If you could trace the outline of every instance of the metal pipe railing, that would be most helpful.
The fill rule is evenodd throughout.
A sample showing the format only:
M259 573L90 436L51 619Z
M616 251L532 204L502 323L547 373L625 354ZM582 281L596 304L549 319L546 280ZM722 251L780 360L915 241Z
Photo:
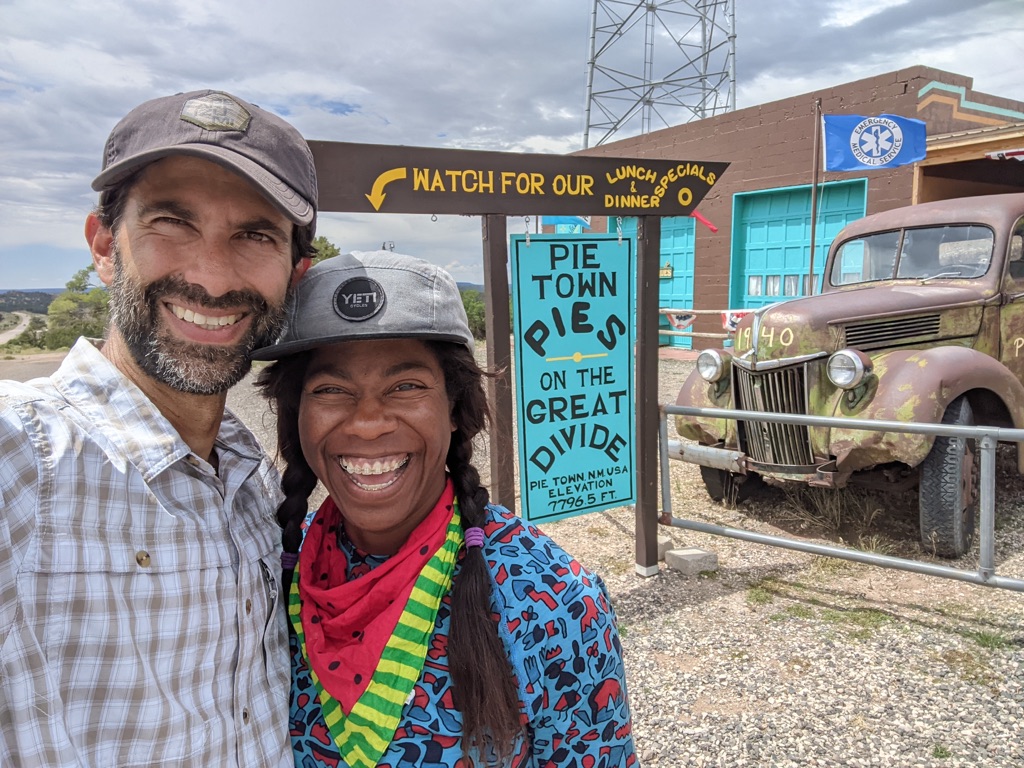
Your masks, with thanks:
M671 405L661 405L659 440L662 487L662 512L659 522L665 525L878 566L908 571L992 587L1024 592L1024 579L997 576L995 561L995 454L998 441L1024 443L1024 429L955 425L939 425L913 422L856 420L836 417L812 416ZM979 568L974 571L822 544L677 518L672 513L669 459L678 457L681 442L668 440L667 419L669 415L698 416L757 422L793 424L873 431L890 431L937 436L958 436L977 439L980 458L979 483L980 487Z

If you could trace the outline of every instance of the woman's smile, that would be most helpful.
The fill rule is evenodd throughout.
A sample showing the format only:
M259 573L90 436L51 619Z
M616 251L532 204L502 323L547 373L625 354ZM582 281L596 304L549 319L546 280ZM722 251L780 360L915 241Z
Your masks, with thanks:
M388 488L398 480L409 461L410 455L399 456L370 459L343 456L338 458L338 462L342 469L351 476L352 482L360 488L367 491L380 491Z

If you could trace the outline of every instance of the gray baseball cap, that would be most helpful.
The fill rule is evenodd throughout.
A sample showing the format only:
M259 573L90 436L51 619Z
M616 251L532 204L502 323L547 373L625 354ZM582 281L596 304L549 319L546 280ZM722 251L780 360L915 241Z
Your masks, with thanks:
M251 355L253 360L273 360L332 343L357 340L409 338L442 340L463 344L472 354L474 342L458 286L448 272L425 260L388 251L347 253L327 259L312 267L300 281L291 305L284 334L277 344L255 350Z
M115 127L106 141L102 172L92 181L92 189L101 192L101 203L105 202L106 193L129 175L147 164L171 155L190 155L210 160L248 179L277 207L296 224L314 229L318 195L316 174L312 154L306 142L296 129L278 116L227 93L210 90L202 90L149 100L133 109Z

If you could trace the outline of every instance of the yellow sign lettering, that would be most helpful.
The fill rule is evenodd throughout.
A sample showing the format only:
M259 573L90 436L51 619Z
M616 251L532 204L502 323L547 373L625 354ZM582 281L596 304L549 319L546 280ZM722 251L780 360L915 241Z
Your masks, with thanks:
M513 190L519 195L531 194L544 195L544 175L538 172L524 173L509 171L503 171L500 178L501 188L501 193L506 194Z
M657 208L660 203L660 198L656 196L635 194L620 195L604 194L604 208L635 208L652 209Z
M556 195L584 196L593 195L594 178L592 176L583 174L576 175L572 174L557 174L552 181L552 192Z
M653 183L657 180L657 175L655 171L636 165L630 165L626 166L620 166L614 169L614 174L610 171L606 173L606 178L609 184L613 184L620 180L633 179Z

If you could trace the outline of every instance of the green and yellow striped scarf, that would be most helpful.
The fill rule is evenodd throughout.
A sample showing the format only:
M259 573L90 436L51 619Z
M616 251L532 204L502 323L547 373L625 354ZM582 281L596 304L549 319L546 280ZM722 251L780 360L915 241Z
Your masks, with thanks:
M404 707L422 670L441 601L451 586L455 563L463 541L459 510L449 481L433 512L421 523L426 535L414 535L388 562L353 582L344 581L347 562L335 543L328 549L325 543L331 541L336 510L329 498L317 515L328 513L308 530L290 590L289 615L314 681L326 723L343 759L352 768L375 767L394 736ZM329 572L333 587L307 589L300 579L300 570L320 580ZM448 518L446 528L436 527L437 534L445 533L439 545L429 523L444 524L443 516ZM306 646L309 629L317 639L318 651ZM359 593L352 597L346 587L360 585ZM346 600L358 605L346 617ZM367 577L372 584L359 585ZM380 571L384 577L371 578ZM310 598L316 602L311 611Z

